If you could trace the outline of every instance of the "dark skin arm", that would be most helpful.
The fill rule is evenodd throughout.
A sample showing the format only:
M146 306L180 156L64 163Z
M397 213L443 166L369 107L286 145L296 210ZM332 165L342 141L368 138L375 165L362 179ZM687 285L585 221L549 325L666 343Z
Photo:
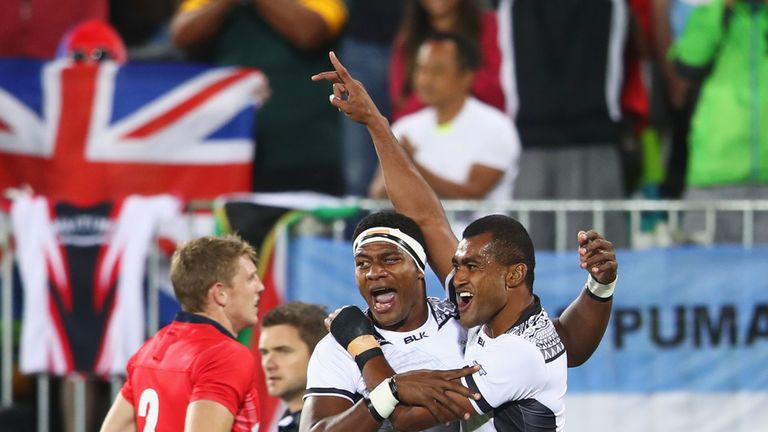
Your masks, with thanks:
M400 403L389 417L399 430L420 430L464 416L468 418L471 407L466 397L474 397L473 393L458 382L459 378L476 372L479 368L474 367L445 371L415 371L396 375L383 356L379 356L367 361L362 374L370 391L387 379L395 375L399 389ZM337 397L318 397L310 396L305 401L300 422L300 432L357 431L376 431L380 425L372 416L362 399L354 404L343 398ZM325 321L328 327L338 310ZM378 343L371 337L371 347L378 347Z
M396 381L401 402L389 418L398 430L422 430L432 426L461 418L466 413L473 412L468 399L473 393L458 383L457 378L474 373L474 367L450 371L415 371L397 375ZM305 401L302 411L300 423L300 432L340 432L345 431L372 432L377 430L381 424L375 421L362 400L353 404L346 399L338 397L318 397L310 396ZM394 373L386 362L383 357L378 357L384 366L380 365L377 359L370 360L364 369L368 370L366 383L371 390ZM405 403L430 407L406 406Z
M381 165L388 194L396 210L412 218L421 228L425 236L429 263L439 278L444 279L452 269L452 259L459 240L454 236L439 199L412 162L405 149L397 141L390 129L387 119L380 113L361 83L353 78L332 52L330 58L335 70L317 74L311 78L316 81L327 80L333 82L333 95L330 99L330 103L346 114L350 119L366 125L374 143ZM598 302L582 292L555 323L567 349L569 367L579 366L587 360L597 347L606 329L613 302ZM585 238L580 237L580 258L583 265L599 283L609 283L615 280L617 266L612 244L606 241L597 241L600 236L596 233Z
M284 37L299 49L310 49L320 47L334 36L321 16L317 13L294 0L252 0L253 7L257 9L262 18L278 33ZM190 49L210 40L219 30L232 8L239 3L235 0L215 0L198 9L190 11L177 11L171 23L171 34L174 44L181 49Z
M380 385L390 388L384 381L391 377L396 382L398 403L389 418L397 430L422 430L441 423L445 423L462 418L468 419L473 409L467 397L478 398L480 395L461 385L458 379L479 371L479 365L446 371L420 370L396 374L383 355L378 355L367 361L361 373L369 391L373 392ZM347 343L346 349L352 357L373 349L380 349L379 343L371 334L362 335ZM325 325L333 335L332 323L345 307L336 310L325 319ZM360 313L361 320L368 320Z
M568 366L573 367L581 365L589 358L601 341L608 324L612 307L612 298L604 302L596 301L583 289L578 298L572 302L558 318L552 320L567 349L568 355ZM594 231L578 232L580 267L588 271L596 281L606 284L615 281L618 266L612 244ZM592 330L579 332L580 325Z
M310 396L305 400L302 410L300 422L300 432L322 432L355 430L363 432L368 431L372 432L377 430L381 424L373 419L362 399L353 405L349 400L339 397L318 397Z

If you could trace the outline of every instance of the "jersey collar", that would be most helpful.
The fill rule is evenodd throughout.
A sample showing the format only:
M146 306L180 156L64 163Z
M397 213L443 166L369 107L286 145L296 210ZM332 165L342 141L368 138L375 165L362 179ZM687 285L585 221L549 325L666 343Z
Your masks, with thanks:
M216 321L207 317L198 314L181 311L177 313L177 314L174 320L178 322L186 323L199 324L208 324L213 326L222 333L231 338L236 339L229 331Z

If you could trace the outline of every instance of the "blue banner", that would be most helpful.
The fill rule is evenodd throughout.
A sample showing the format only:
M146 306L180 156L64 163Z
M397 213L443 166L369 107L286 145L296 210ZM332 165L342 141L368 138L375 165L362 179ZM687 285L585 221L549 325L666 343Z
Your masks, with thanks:
M599 349L585 366L569 370L569 393L629 393L636 394L673 391L702 392L768 391L768 246L747 250L740 247L723 246L719 247L682 247L642 251L618 251L619 277L611 323ZM288 297L327 305L331 310L346 303L365 306L355 284L351 243L303 236L292 241L290 252ZM537 255L535 291L552 315L558 315L582 290L588 273L579 268L576 250L565 253L542 252ZM443 297L442 286L433 273L428 279L428 295Z

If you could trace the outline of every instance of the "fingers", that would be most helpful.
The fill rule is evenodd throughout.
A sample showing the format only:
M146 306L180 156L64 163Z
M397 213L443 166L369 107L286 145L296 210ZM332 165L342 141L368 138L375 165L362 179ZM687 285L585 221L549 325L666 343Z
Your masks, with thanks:
M464 408L450 397L446 392L436 394L435 399L440 410L441 414L445 418L440 422L448 422L456 418L468 419L469 415Z
M475 365L466 366L460 369L456 369L448 370L443 372L444 376L444 379L453 380L473 374L481 369L480 365L475 364Z
M332 85L333 89L334 95L340 98L341 99L346 99L346 95L348 94L347 86L345 84L341 83L335 83Z
M615 264L616 261L614 253L610 251L600 250L590 252L581 255L580 260L580 264L581 268L586 269L590 271L598 271L593 268L604 263L612 262Z
M449 391L457 394L463 397L470 399L478 400L482 397L480 394L475 392L471 389L464 386L457 381L449 381L446 385L443 391L445 392Z
M326 329L330 330L330 326L332 322L342 309L352 306L353 305L346 305L336 309L335 311L331 313L324 319L324 323L326 327Z
M577 238L580 246L583 246L595 240L604 238L596 231L592 230L584 231L583 230L578 232Z
M340 83L342 82L340 78L338 73L334 71L327 71L316 74L311 77L312 81L320 81L325 80L329 81L333 83Z
M425 407L436 420L440 423L445 424L451 421L453 418L450 411L446 409L443 405L436 400L434 400L433 403L428 404Z
M341 82L346 83L350 82L353 79L343 64L338 59L333 51L329 52L329 57L332 64L338 75Z

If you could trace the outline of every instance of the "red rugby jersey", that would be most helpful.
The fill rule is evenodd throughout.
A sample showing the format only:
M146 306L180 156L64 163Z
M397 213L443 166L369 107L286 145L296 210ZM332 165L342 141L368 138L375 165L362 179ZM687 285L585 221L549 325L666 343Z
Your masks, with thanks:
M258 429L258 396L255 386L255 361L248 349L237 341L218 323L200 315L180 312L172 323L161 330L144 344L130 360L127 367L128 377L121 391L124 398L135 407L137 430L144 430L145 425L158 432L183 430L187 405L195 400L210 400L224 405L235 417L232 432L248 432Z

